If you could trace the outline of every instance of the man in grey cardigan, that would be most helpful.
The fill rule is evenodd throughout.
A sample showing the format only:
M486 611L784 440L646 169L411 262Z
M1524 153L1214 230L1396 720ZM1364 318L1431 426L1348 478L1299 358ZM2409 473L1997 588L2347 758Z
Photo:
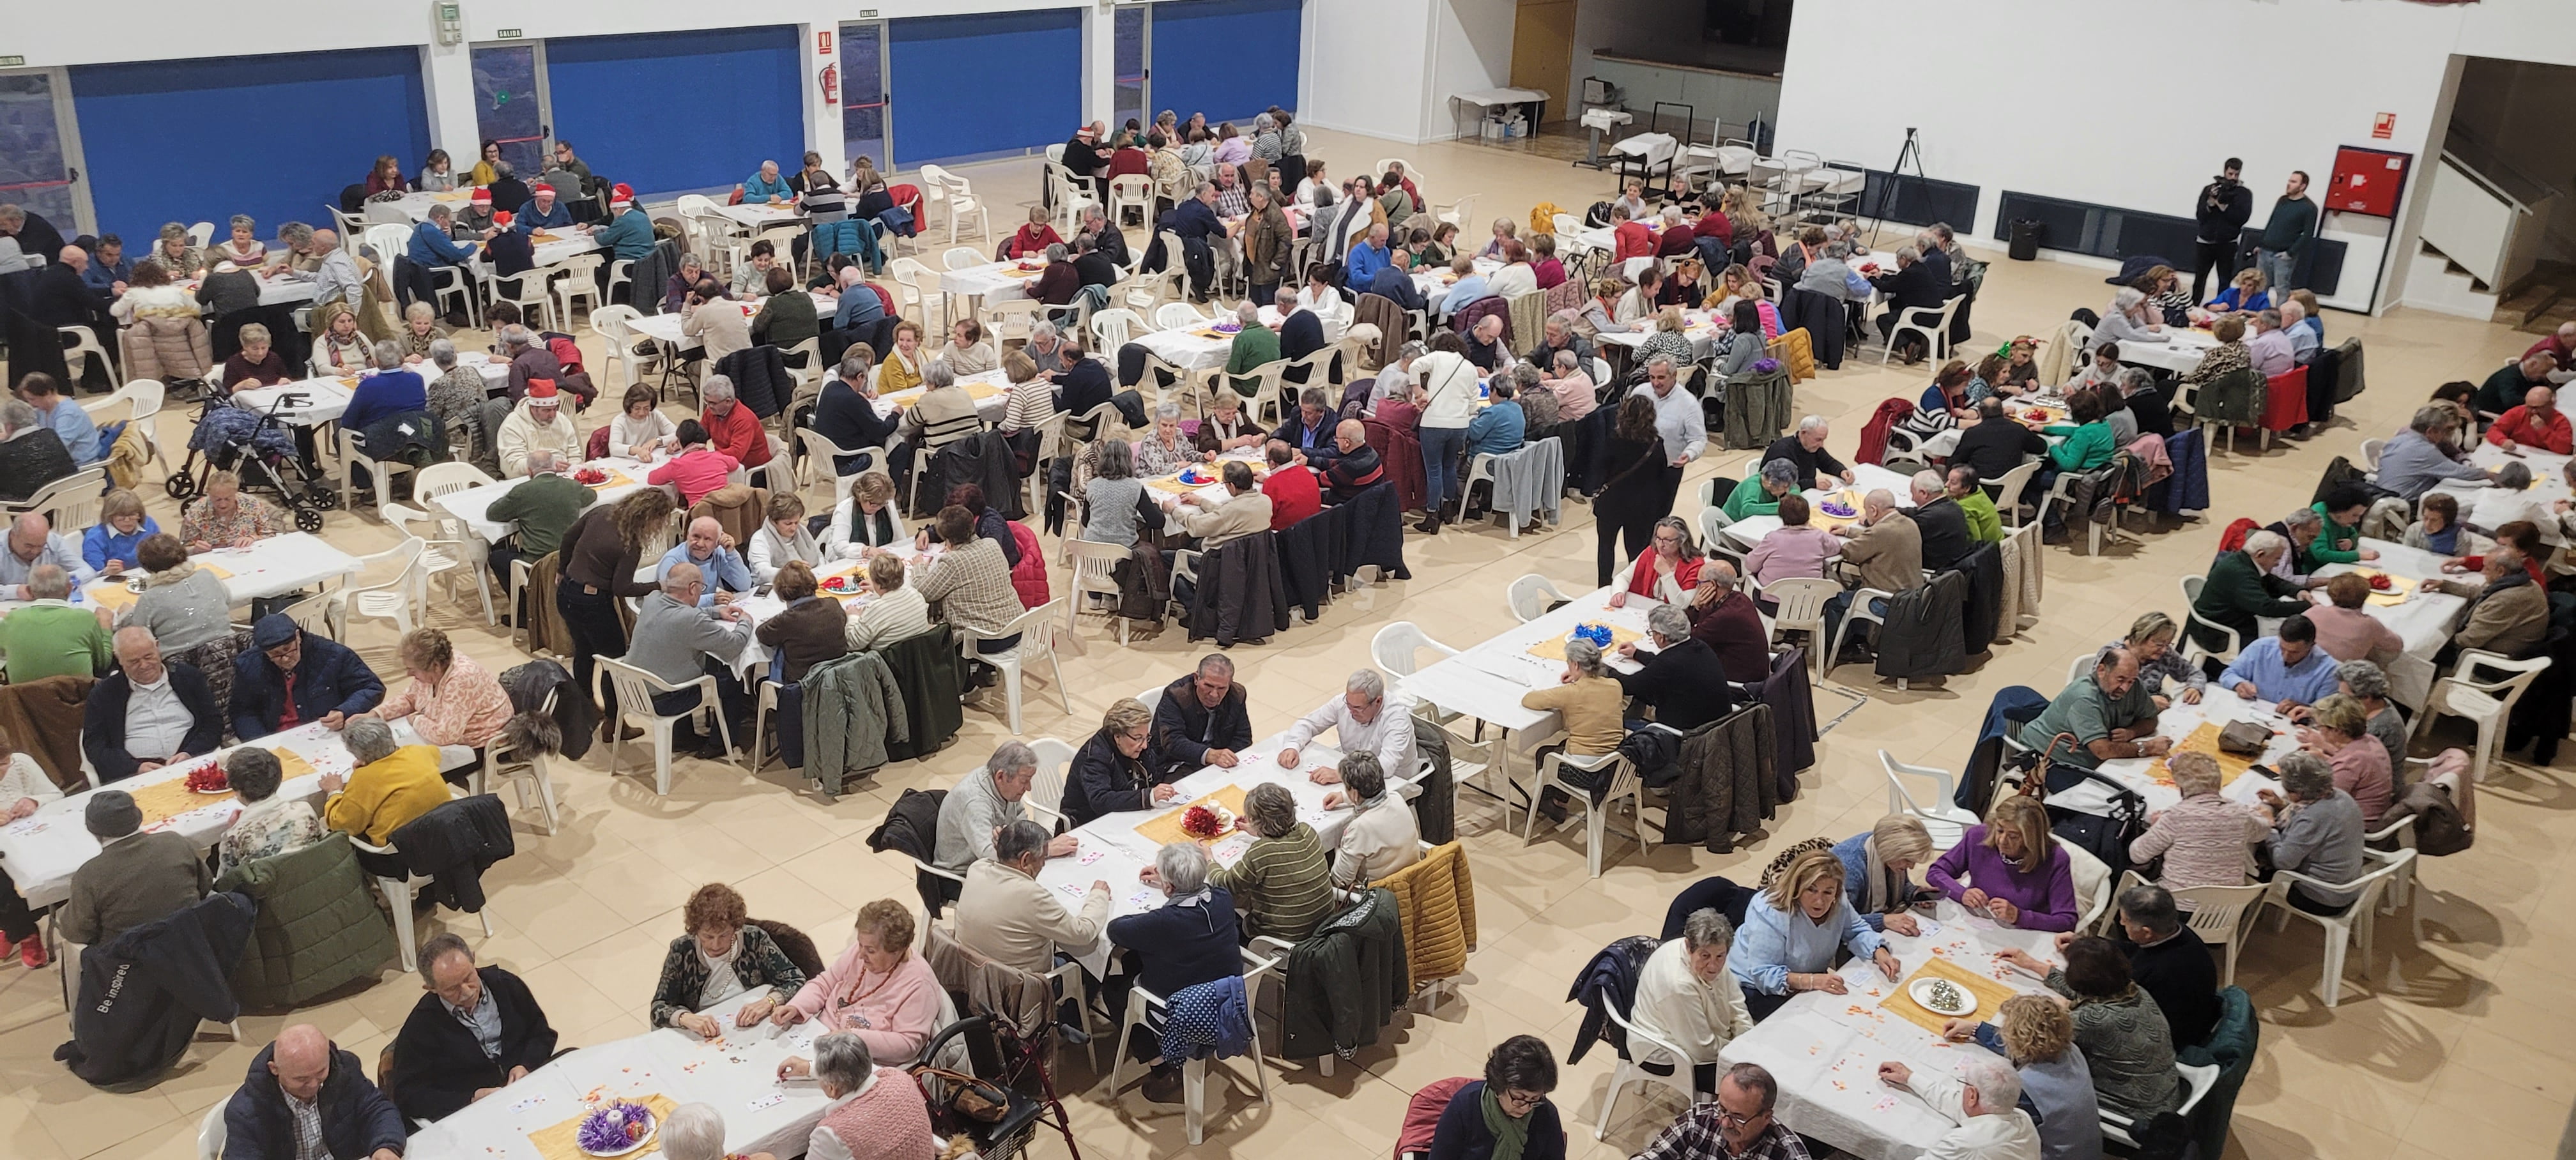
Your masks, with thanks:
M2361 809L2349 793L2336 787L2328 763L2322 758L2304 751L2284 756L2278 764L2281 781L2289 799L2268 790L2260 791L2261 801L2279 815L2264 847L2274 871L2294 871L2304 878L2323 883L2347 883L2364 873L2364 827ZM2355 899L2349 891L2326 891L2295 881L2287 892L2288 904L2305 912L2324 915L2340 915Z
M999 744L985 766L969 773L949 792L940 809L933 863L939 867L962 875L976 860L994 857L997 830L1028 817L1023 801L1032 787L1037 773L1037 758L1029 744L1012 739ZM1049 858L1073 854L1078 842L1070 833L1052 836L1046 850Z
M748 700L732 666L753 635L753 627L742 607L730 604L701 609L697 604L705 585L696 565L684 562L668 567L659 590L645 596L639 604L630 648L622 660L673 685L684 685L712 672L719 689L719 710L734 733L748 721ZM715 761L728 757L724 743L716 736L699 739L693 716L678 723L674 735L674 749L696 748L699 755ZM693 686L653 695L653 712L664 717L698 708L703 699L703 687Z
M84 825L101 846L100 852L74 871L59 930L65 939L89 946L109 941L130 928L164 919L204 898L212 882L203 859L187 839L173 832L140 833L142 814L131 794L110 788L94 794L84 809Z

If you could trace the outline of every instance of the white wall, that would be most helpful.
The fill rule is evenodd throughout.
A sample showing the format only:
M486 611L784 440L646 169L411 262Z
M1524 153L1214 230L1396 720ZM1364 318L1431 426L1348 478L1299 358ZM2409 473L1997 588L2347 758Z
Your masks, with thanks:
M1472 134L1472 120L1453 113L1450 98L1456 93L1508 87L1516 0L1305 0L1307 38L1302 50L1308 79L1300 119L1321 127L1409 143L1457 137L1463 120Z
M2561 0L2495 0L2455 7L2369 0L2166 0L2147 8L2092 0L1799 0L1785 68L1777 146L1866 159L1894 156L1907 126L1920 126L1927 175L1983 187L1975 233L1990 237L1999 196L2006 189L2178 215L2188 214L2194 192L2228 155L2242 156L2262 213L2292 168L2308 170L2322 184L2340 144L2390 149L2418 156L2407 199L2411 207L2425 180L2427 143L2437 139L2447 65L2453 52L2576 64L2576 7ZM1871 62L1938 61L1937 83L1904 83ZM2414 243L2411 230L2395 240L2383 303L2393 301ZM2396 116L2392 140L2371 139L2374 114ZM2249 100L2254 86L2287 99ZM2345 280L2369 278L2369 271L2346 269Z

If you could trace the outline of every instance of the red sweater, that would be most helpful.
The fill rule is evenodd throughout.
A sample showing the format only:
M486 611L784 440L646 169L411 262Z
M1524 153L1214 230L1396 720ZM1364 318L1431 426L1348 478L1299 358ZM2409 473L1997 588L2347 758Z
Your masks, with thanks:
M1008 258L1016 260L1025 257L1043 255L1048 246L1064 242L1050 224L1032 223L1022 227L1013 236L1005 252Z
M1261 484L1261 491L1273 502L1273 515L1270 523L1271 531L1281 531L1306 518L1320 512L1322 505L1320 489L1313 471L1304 469L1282 469L1266 477Z
M699 420L709 431L713 447L733 459L745 468L755 468L767 463L772 455L766 430L758 417L748 407L737 402L726 418L720 420L703 411Z
M2565 414L2553 408L2544 420L2525 406L2515 406L2505 412L2487 431L2485 437L2489 443L2500 445L2508 439L2518 444L2539 448L2561 455L2576 453L2576 431Z
M1616 243L1615 260L1624 261L1631 258L1653 256L1656 251L1656 240L1650 228L1643 223L1632 221L1617 224L1614 230Z
M1651 549L1637 559L1626 589L1633 595L1653 597L1656 579L1656 569L1653 562L1654 553ZM1686 594L1696 587L1704 558L1685 558L1677 561L1674 569L1676 585Z

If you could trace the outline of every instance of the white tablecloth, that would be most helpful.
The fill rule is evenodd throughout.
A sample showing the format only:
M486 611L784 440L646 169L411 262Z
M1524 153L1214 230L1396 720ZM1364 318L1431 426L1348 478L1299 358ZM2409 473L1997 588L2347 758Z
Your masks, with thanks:
M45 804L34 814L0 828L0 853L18 890L32 907L42 909L67 900L71 875L99 851L99 843L85 829L82 816L94 791L83 791ZM314 800L318 814L320 774L349 771L353 764L339 734L316 723L255 740L260 748L285 748L312 763L316 773L284 781L279 791L282 796ZM221 840L242 811L238 799L228 799L156 823L151 829L176 832L201 849L210 849ZM108 788L127 790L181 778L231 753L240 746L111 784ZM393 722L396 740L404 745L420 743L407 720Z
M358 571L361 565L355 557L317 536L299 531L285 533L257 541L248 549L220 548L191 557L197 563L215 565L233 574L225 582L235 605L297 591Z
M792 203L776 204L746 202L742 204L718 206L715 212L755 232L773 226L794 223L805 216L802 210Z
M1080 843L1075 855L1049 859L1037 878L1040 884L1059 893L1068 909L1079 909L1094 880L1108 883L1112 894L1112 918L1142 913L1164 904L1163 893L1140 882L1139 873L1152 864L1158 845L1135 832L1137 826L1186 806L1189 802L1228 786L1250 787L1267 781L1287 787L1296 799L1299 820L1311 825L1325 850L1334 848L1351 815L1349 809L1323 810L1323 798L1338 787L1313 784L1308 775L1312 770L1337 766L1342 753L1331 746L1313 742L1300 750L1298 768L1288 770L1277 763L1284 731L1241 751L1235 768L1208 766L1174 784L1177 796L1167 805L1155 809L1106 814L1072 831ZM1110 949L1105 936L1091 947L1061 949L1077 958L1095 978L1106 976ZM1237 833L1212 844L1211 857L1219 866L1233 866L1253 842L1248 834Z
M940 288L944 294L963 297L981 297L988 303L1025 299L1030 298L1029 287L1043 270L1044 263L1037 259L1029 259L1035 268L1025 268L1018 262L997 262L940 272Z
M635 333L670 345L683 354L698 351L702 345L698 338L684 334L682 330L683 319L679 314L661 313L642 316L628 321L627 326ZM809 291L822 324L828 328L838 306L838 297L818 291ZM762 299L729 300L739 308L747 319L757 314L762 304Z
M309 278L281 274L276 277L261 277L257 279L261 289L259 304L263 306L300 305L313 299L317 284ZM202 279L188 278L177 283L193 295L202 284Z
M1879 1006L1896 988L1868 959L1854 959L1838 972L1850 989L1844 996L1815 991L1798 994L1771 1016L1720 1050L1723 1063L1754 1062L1771 1071L1779 1087L1775 1116L1804 1134L1869 1160L1913 1160L1955 1125L1912 1092L1883 1085L1876 1075L1879 1062L1898 1061L1915 1070L1957 1077L1960 1060L1990 1053L1973 1043L1950 1044L1922 1027ZM1945 899L1917 937L1888 934L1887 945L1901 961L1903 979L1932 954L2024 993L2044 991L2042 980L2002 963L1995 952L2015 947L2059 963L2050 934L2004 928Z
M2412 709L2422 706L2437 674L2432 659L2451 637L2451 626L2468 601L2464 596L2418 590L2396 605L2366 604L2364 610L2400 635L2406 652L2386 667L2393 700ZM2356 565L2328 565L2316 574L2330 576L2362 567L2417 581L2441 577L2441 555L2386 541L2364 538L2361 545L2378 551L2379 559ZM2278 621L2260 620L2257 626L2267 635L2277 632Z
M428 501L463 523L468 530L488 545L497 543L515 530L515 521L495 521L488 516L489 508L502 496L524 483L527 477L513 477L445 494ZM600 505L611 504L642 487L647 473L665 457L657 457L653 464L624 458L605 458L583 462L578 467L622 471L633 481L594 489Z
M2299 747L2294 733L2270 701L2249 701L2212 683L2199 704L2177 701L2157 716L2157 733L2179 742L2205 722L2258 721L2276 731L2258 763L2270 766ZM2102 762L2096 771L2139 793L2151 815L2179 804L2181 794L2171 783L2158 783L2151 772L2157 759L2125 758ZM2090 780L2048 795L2048 804L2093 813L2107 813L2111 792ZM2248 805L2259 804L2259 790L2280 791L2279 782L2261 773L2247 772L2221 790L2223 798Z
M1910 489L1911 477L1873 464L1853 464L1854 482L1841 490L1853 492L1856 498L1866 496L1869 491L1883 488L1890 491L1899 509L1911 509L1914 505ZM1777 515L1751 515L1725 528L1726 536L1747 548L1757 545L1761 539L1783 526ZM1802 493L1811 506L1839 492L1827 492L1810 488Z
M1187 372L1224 367L1230 354L1234 336L1229 334L1210 337L1199 332L1211 323L1187 328L1152 331L1135 336L1132 340L1165 361ZM1327 343L1338 342L1348 327L1348 319L1320 315ZM1263 306L1259 313L1262 324L1276 330L1282 318L1275 306ZM1225 315L1216 321L1232 321L1232 315ZM1105 356L1116 352L1099 352Z
M836 576L848 578L851 590L838 594L823 591L820 595L839 598L853 617L874 597L860 590L865 559L836 559L823 562L815 568L818 583ZM732 660L732 666L748 688L765 676L773 651L754 636ZM754 629L784 609L786 603L773 593L757 592L735 601L748 613ZM945 546L934 539L926 550L915 549L911 542L901 542L890 551L904 560L911 571L909 582L918 580L921 571L942 554ZM659 568L657 560L647 562L646 572Z
M812 1058L812 1044L823 1029L813 1021L782 1029L766 1023L751 1029L735 1029L731 1013L770 992L764 987L708 1009L724 1027L723 1039L703 1042L694 1033L668 1028L572 1051L505 1088L420 1131L410 1139L408 1154L428 1160L471 1156L481 1160L542 1160L528 1135L587 1112L584 1097L596 1091L606 1097L640 1098L660 1094L678 1104L705 1102L721 1111L726 1127L725 1151L730 1154L799 1154L829 1101L811 1080L780 1084L775 1070L789 1054ZM906 1076L888 1071L879 1080L910 1084Z
M2166 327L2164 331L2170 340L2163 343L2121 343L2121 362L2177 373L2187 373L2197 368L2218 342L2209 331L2190 327Z
M1565 667L1561 657L1544 659L1527 651L1535 644L1560 639L1583 623L1606 623L1645 633L1647 612L1659 602L1633 595L1623 608L1609 608L1609 598L1625 589L1614 585L1590 592L1528 623L1512 626L1490 638L1399 679L1397 688L1410 698L1523 735L1525 749L1559 731L1558 713L1522 707L1521 700L1526 693L1558 685ZM1612 668L1633 673L1635 664L1609 656Z
M356 378L312 378L275 386L251 388L233 393L234 405L265 415L284 395L299 395L304 397L276 414L278 423L289 426L318 427L337 421L350 405ZM474 367L485 381L487 392L508 379L509 362L478 351L458 351L457 365ZM411 364L405 368L422 375L425 383L440 376L435 364Z

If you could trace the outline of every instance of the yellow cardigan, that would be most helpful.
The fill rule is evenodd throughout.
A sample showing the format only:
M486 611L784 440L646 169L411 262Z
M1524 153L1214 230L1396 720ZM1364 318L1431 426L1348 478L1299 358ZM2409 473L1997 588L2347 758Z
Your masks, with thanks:
M326 824L332 829L362 836L371 845L384 846L396 830L450 800L449 789L440 774L439 750L431 745L403 746L382 760L354 769L343 792L331 796L326 804Z

